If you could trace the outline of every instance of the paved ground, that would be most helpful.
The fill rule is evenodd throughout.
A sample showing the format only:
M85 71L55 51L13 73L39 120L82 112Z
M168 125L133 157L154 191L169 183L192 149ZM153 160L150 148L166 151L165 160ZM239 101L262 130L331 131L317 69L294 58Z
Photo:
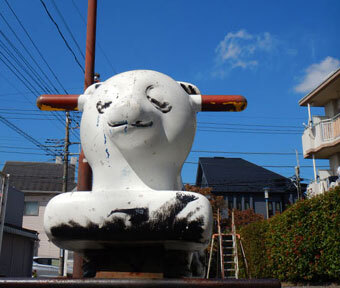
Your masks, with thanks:
M340 286L339 284L335 284L325 283L324 285L316 284L315 285L311 284L305 285L307 284L301 284L285 283L286 282L282 283L282 287L289 288L326 288L324 287L333 288L340 288Z

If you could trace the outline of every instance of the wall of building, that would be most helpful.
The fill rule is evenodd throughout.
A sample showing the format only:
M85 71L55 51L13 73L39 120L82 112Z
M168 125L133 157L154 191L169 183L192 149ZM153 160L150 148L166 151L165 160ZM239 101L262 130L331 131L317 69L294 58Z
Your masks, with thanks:
M340 165L340 153L337 153L333 155L329 158L330 167L332 174L332 175L336 176L337 174L337 170Z
M329 118L331 118L340 113L340 99L335 99L337 100L333 100L326 104L324 108L325 110L325 115Z
M38 202L39 207L38 210L38 215L31 216L25 215L23 217L23 227L28 229L35 230L39 233L38 238L39 236L39 241L37 245L37 251L35 256L52 257L59 257L59 248L50 242L44 230L44 226L43 222L44 218L44 213L46 206L48 202L54 195L45 195L41 196L41 195L30 196L26 195L25 198L25 202Z
M6 223L20 227L22 227L23 216L24 204L24 193L10 186L9 185L8 193L6 209L5 223Z
M5 232L3 235L3 239L1 252L0 259L0 276L5 277L31 277L32 269L33 252L34 240L21 236Z
M261 214L266 218L266 204L264 196L264 193L229 193L223 197L227 206L229 210L233 208L240 210L246 210L250 208L254 210L254 213ZM277 213L281 213L288 206L286 205L292 204L296 202L297 197L296 193L288 193L284 194L278 193L270 193L268 201L271 208L270 214L274 215ZM225 210L222 215L229 215Z

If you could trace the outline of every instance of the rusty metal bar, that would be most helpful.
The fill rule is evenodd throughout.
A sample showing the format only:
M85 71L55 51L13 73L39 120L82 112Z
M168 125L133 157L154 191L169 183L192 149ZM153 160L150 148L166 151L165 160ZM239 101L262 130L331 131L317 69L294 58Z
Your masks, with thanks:
M95 55L95 51L96 33L96 29L97 7L97 0L88 0L88 4L87 27L86 49L85 64L85 90L91 85L94 83L94 77Z
M37 105L40 110L51 111L64 111L77 110L79 94L67 94L63 95L53 94L47 94L49 95L44 94L44 95L39 96L37 100Z
M10 279L2 278L0 281L0 287L5 288L15 287L32 288L46 287L51 288L58 288L62 287L69 288L81 287L79 288L100 287L106 288L113 287L134 288L155 287L153 288L166 287L170 288L179 287L212 287L216 288L221 287L227 288L231 287L238 288L280 288L281 284L280 281L273 279L257 279L247 280L225 279L219 279L215 280L211 279L164 279L161 280L157 279L33 279Z
M246 108L247 104L247 102L246 98L240 95L201 95L202 98L201 111L232 111L237 112L242 111Z
M85 67L85 91L87 87L94 83L94 76L95 54L96 29L97 7L97 0L88 0L87 32L86 46ZM92 172L91 168L85 158L83 150L81 148L81 152L79 157L78 176L77 191L90 191L92 188ZM82 266L83 264L83 259L78 253L74 253L73 278L82 278L83 274Z

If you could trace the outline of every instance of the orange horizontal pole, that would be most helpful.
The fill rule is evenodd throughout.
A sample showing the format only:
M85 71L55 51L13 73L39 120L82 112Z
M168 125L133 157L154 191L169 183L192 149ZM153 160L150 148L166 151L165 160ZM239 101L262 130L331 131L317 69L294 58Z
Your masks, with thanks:
M39 96L37 100L37 105L40 110L51 111L64 111L77 110L79 94L66 94L68 95L60 94L61 95L55 94L46 94Z
M239 112L244 110L247 106L247 102L246 98L240 95L201 95L202 99L201 107L201 111L230 111Z

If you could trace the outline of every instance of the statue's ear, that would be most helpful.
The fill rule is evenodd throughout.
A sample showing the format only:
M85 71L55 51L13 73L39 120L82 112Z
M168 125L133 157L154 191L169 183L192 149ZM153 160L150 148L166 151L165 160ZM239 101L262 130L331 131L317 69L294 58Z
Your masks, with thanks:
M196 86L192 84L187 82L177 81L179 84L188 95L189 93L189 99L192 107L195 112L197 112L201 111L201 95L200 91Z
M247 106L247 102L246 98L240 95L202 95L199 89L194 85L190 83L177 81L179 84L185 91L189 96L190 102L193 110L197 112L202 111L225 111L236 112L244 110Z
M201 95L200 90L194 85L190 83L179 81L177 81L180 85L185 91L187 94L192 95Z
M84 106L86 102L91 96L97 88L98 88L103 84L101 83L95 83L88 87L84 92L84 94L81 94L78 99L78 109L79 111L83 111Z

